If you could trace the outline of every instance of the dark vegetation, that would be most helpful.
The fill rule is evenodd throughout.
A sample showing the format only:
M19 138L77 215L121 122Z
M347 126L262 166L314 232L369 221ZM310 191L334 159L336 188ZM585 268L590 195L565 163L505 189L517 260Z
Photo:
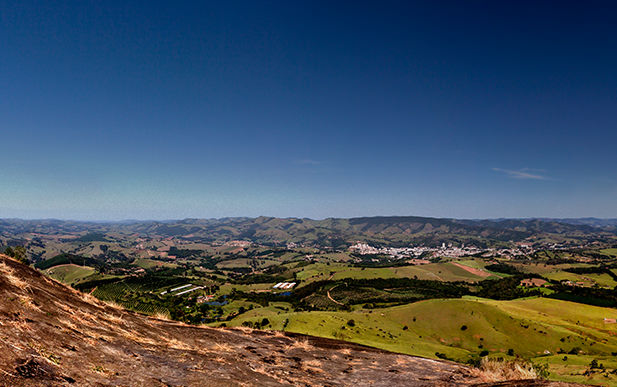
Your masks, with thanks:
M561 284L557 284L552 287L556 292L546 297L557 299L605 307L617 307L617 292L613 289L607 289L592 287L584 287L568 286Z
M519 286L521 280L525 278L534 277L538 277L540 276L526 275L517 275L513 276L494 280L485 280L480 282L478 291L474 293L476 296L499 300L509 300L523 297L534 296L534 295L541 296L542 292L538 290L533 290L525 289Z
M490 271L501 273L514 275L519 274L524 274L520 271L514 266L508 264L502 263L496 263L498 264L494 264L486 265L485 268L486 269Z
M21 246L10 247L10 246L4 250L4 254L26 264L30 262L29 261L25 247Z
M37 269L44 270L55 266L67 264L73 264L83 266L91 266L95 267L102 266L99 261L94 259L67 253L63 253L47 260L39 262L34 265Z

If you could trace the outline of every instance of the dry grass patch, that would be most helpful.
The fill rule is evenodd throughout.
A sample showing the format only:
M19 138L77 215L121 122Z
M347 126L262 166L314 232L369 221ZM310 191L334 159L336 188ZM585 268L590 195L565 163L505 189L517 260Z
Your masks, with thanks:
M30 290L30 287L28 283L17 276L15 274L14 270L3 262L0 262L0 273L2 273L6 279L11 285L19 288L25 290Z
M217 351L222 352L234 352L234 348L230 345L226 343L217 343L215 346Z
M273 332L273 336L278 338L287 337L284 332L280 331L271 331Z
M160 320L169 321L171 320L171 318L168 312L157 312L151 316L152 318Z
M286 347L286 350L290 350L297 349L305 351L307 351L312 348L312 346L307 339L303 339L301 340L296 340Z
M348 348L343 348L337 351L339 352L339 353L343 355L347 356L351 354L351 350Z
M313 360L307 360L303 362L303 365L308 369L310 369L316 372L322 372L323 370L323 362L319 360L315 359L311 359Z
M532 363L521 360L508 361L501 359L495 359L483 358L481 361L480 367L472 370L472 374L487 383L511 380L516 380L537 379L540 375Z
M235 330L237 330L247 334L251 334L254 330L255 329L243 326L238 326L233 328Z
M18 297L20 302L25 308L37 311L41 311L40 307L36 305L32 298L28 296L23 295L19 295Z
M102 301L105 305L117 310L125 310L125 308L121 305L116 302L107 300L103 300L105 301Z

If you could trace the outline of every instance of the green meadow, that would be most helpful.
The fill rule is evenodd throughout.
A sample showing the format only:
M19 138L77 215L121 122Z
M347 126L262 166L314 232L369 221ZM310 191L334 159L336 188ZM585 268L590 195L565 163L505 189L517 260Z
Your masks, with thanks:
M320 263L312 264L304 267L296 273L296 278L303 281L310 282L328 279L335 280L348 279L397 278L415 278L423 280L456 281L464 281L471 282L480 281L487 278L472 273L450 262L443 263L435 263L423 265L416 265L385 267L371 268L373 267L356 267L345 264L335 263L328 264ZM492 278L498 278L496 274L490 273ZM469 268L474 268L470 264Z
M519 356L537 363L547 363L553 379L590 383L600 381L617 383L615 373L582 375L594 358L611 372L617 367L613 358L617 351L617 324L604 323L604 318L617 318L617 310L544 298L534 298L500 301L470 297L460 299L436 299L421 301L405 305L379 309L362 309L346 312L313 311L309 312L287 312L281 306L272 306L250 310L225 324L229 326L258 322L268 319L267 329L282 330L344 340L396 352L432 358L445 358L460 362L473 362L482 356L511 357Z
M68 284L74 283L91 275L94 274L95 270L94 268L86 266L81 266L73 264L67 264L63 265L55 266L45 270L45 274L61 282Z

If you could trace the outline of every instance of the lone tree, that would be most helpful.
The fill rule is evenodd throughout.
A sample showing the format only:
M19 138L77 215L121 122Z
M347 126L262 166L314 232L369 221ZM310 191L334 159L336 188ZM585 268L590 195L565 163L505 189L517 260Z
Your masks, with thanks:
M10 247L10 246L5 249L5 254L25 264L29 264L29 262L26 251L26 248L22 246Z

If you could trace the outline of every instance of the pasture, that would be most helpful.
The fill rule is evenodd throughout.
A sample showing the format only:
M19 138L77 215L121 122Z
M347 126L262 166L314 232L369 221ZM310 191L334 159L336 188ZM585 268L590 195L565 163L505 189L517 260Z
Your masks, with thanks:
M543 298L533 298L508 301L499 301L470 297L459 299L432 299L389 308L363 309L347 312L327 312L319 311L290 313L271 307L254 309L231 320L227 325L240 325L246 321L256 321L266 317L270 322L271 329L288 331L345 340L391 351L432 358L446 358L461 362L467 362L485 355L506 357L519 356L537 362L547 362L554 379L586 382L586 375L569 375L563 363L581 366L589 358L607 359L617 352L617 324L606 324L604 318L617 318L617 310ZM611 373L610 379L617 383L617 378ZM605 365L614 364L606 359Z

